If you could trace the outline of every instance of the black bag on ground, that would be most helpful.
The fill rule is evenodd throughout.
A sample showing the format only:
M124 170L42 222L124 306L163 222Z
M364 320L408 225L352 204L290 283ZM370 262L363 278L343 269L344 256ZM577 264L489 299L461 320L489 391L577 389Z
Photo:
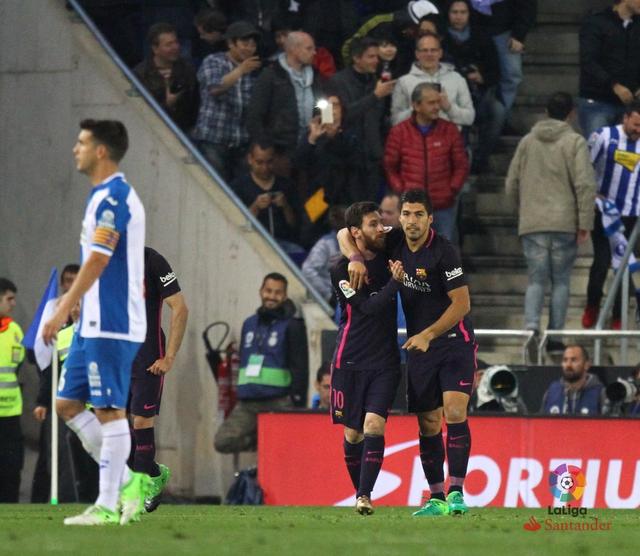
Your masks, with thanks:
M225 499L225 504L230 505L263 505L263 492L257 481L257 467L252 467L235 473L235 479L230 488Z

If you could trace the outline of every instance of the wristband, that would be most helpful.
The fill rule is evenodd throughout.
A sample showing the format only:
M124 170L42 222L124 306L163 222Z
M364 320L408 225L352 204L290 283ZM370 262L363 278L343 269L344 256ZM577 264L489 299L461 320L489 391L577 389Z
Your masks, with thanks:
M359 262L364 264L364 258L362 254L358 253L350 256L349 259L350 262Z

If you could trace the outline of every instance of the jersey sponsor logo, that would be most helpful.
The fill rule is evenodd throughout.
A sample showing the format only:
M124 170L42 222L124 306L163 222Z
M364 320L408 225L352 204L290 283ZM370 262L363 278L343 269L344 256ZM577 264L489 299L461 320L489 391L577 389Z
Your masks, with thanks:
M165 287L172 283L177 279L175 273L176 272L171 272L166 275L160 277L160 281L163 285Z
M424 293L431 293L431 288L430 284L425 281L422 281L415 278L411 277L405 272L403 281L403 285L408 288Z
M345 280L341 280L339 283L339 287L346 299L353 297L356 293L357 292L353 289L352 289L349 282Z
M450 271L445 271L445 274L447 281L451 280L463 275L463 271L461 267L457 267Z

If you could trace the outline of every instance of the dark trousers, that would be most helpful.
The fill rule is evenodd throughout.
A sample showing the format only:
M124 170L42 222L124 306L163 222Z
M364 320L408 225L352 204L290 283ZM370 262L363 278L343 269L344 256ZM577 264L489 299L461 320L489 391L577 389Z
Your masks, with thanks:
M607 277L608 272L611 267L611 253L608 238L605 236L600 212L596 209L594 228L591 234L594 255L592 264L589 275L589 280L587 290L587 304L590 306L600 306L601 300L603 296L603 287ZM622 221L625 227L625 236L629 238L638 217L626 217L622 216ZM612 315L614 319L619 319L621 314L621 289L620 289L615 301ZM634 291L632 284L630 291ZM637 253L637 249L633 251Z
M17 503L19 500L19 495L22 469L24 460L24 448L23 439L20 422L20 416L12 417L0 417L0 503Z

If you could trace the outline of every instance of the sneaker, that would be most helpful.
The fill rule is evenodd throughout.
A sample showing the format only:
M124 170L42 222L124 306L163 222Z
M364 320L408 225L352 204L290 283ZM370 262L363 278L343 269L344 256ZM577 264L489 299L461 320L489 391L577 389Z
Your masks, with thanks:
M446 501L441 500L437 498L431 498L424 506L412 514L414 516L441 516L449 514L449 506Z
M462 515L468 512L468 508L464 501L463 494L458 491L453 491L448 494L447 499L449 514L455 516Z
M133 521L139 521L141 516L144 511L144 504L145 498L150 487L151 480L149 476L145 474L131 471L131 476L129 482L122 486L120 490L120 498L121 510L120 525L124 525Z
M150 477L150 487L144 501L144 507L147 513L153 512L159 505L161 501L161 494L169 480L171 475L170 469L165 464L159 464L160 475L154 477Z
M89 507L81 514L64 519L64 525L74 525L89 526L98 525L119 524L120 517L117 512L109 510L101 506L94 505Z
M595 306L587 305L582 316L581 320L583 328L589 329L593 327L597 322L599 314L599 307Z
M370 515L374 513L374 509L371 502L369 497L365 495L357 497L356 506L356 512L362 515Z

